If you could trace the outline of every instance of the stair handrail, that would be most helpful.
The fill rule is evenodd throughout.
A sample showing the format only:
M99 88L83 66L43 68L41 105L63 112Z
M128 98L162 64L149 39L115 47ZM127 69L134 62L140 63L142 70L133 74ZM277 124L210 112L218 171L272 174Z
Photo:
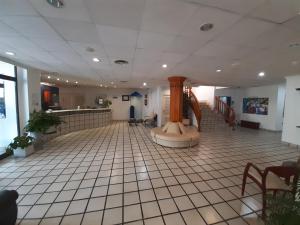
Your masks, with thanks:
M195 115L197 122L198 127L198 131L200 131L201 122L202 116L200 105L197 98L193 92L192 93L191 87L185 86L184 92L187 94L190 102L190 105Z
M232 127L234 129L236 125L236 117L234 109L226 103L221 100L219 96L215 96L215 111L218 113L222 114L224 118L225 122L227 122L231 128Z

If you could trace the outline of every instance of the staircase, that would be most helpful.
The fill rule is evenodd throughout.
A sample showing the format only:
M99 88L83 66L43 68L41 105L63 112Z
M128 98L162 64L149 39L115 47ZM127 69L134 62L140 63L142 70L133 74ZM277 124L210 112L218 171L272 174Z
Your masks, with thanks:
M197 121L198 131L207 131L226 128L231 127L234 131L235 125L235 114L234 110L225 103L221 101L219 97L215 97L215 106L213 111L208 104L204 103L199 103L197 98L192 91L190 87L185 87L184 91L183 112L184 117L189 118L188 113L188 108L190 107L194 113Z

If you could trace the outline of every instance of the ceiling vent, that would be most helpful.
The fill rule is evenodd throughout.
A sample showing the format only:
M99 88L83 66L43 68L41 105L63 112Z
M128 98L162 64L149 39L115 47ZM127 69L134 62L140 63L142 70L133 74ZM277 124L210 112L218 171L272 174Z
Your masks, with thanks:
M114 63L120 65L125 65L129 63L128 61L124 60L115 60Z
M62 8L64 5L63 0L47 0L47 2L51 5L56 8Z

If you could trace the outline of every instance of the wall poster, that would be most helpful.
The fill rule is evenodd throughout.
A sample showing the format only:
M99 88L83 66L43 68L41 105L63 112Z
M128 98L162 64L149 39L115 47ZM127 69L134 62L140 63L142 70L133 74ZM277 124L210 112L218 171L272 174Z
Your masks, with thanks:
M269 98L263 98L254 97L250 98L244 98L243 101L243 113L253 114L262 115L268 115L268 112Z

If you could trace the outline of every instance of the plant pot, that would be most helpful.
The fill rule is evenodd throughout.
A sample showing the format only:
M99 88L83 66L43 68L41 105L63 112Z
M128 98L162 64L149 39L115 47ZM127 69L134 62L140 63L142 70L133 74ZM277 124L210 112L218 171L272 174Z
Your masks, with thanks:
M32 154L33 152L34 154L34 149L33 145L31 145L29 146L24 149L18 148L13 150L15 158L16 157L26 157Z
M34 140L33 145L35 150L39 150L43 149L44 141L45 143L44 139L44 135L42 133L38 132L29 132L28 136L29 134L29 136L34 138Z
M50 128L45 131L45 134L53 134L57 132L57 131L55 126L51 126Z

